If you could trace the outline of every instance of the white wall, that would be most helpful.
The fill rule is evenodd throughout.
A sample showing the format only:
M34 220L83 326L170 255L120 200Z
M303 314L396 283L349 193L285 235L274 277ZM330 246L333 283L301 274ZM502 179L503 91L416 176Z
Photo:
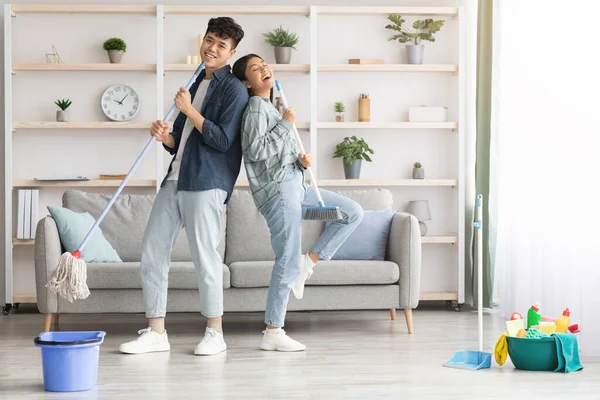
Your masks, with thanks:
M55 44L64 62L104 62L106 55L99 46L106 37L117 36L124 37L129 45L124 62L155 62L155 22L152 16L19 15L13 22L13 62L44 62L44 56ZM118 131L103 133L92 131L61 132L52 130L15 132L14 139L13 177L27 179L39 176L74 174L95 178L100 173L126 173L148 139L145 133ZM456 77L449 74L366 74L320 73L319 78L319 121L333 120L332 103L343 99L347 106L347 120L356 120L356 99L359 93L368 92L371 97L372 120L385 121L406 120L407 106L424 104L449 106L449 119L457 119ZM427 178L455 178L457 174L457 134L447 131L432 132L344 131L321 130L319 134L319 178L343 179L341 160L331 158L334 147L345 136L354 134L364 137L375 151L374 163L363 163L362 178L410 178L412 162L419 160L425 165ZM155 119L155 73L124 73L120 74L24 72L14 76L14 120L53 120L56 108L54 99L69 97L75 101L70 110L74 121L104 120L98 104L101 93L110 84L123 82L134 85L142 97L142 107L136 119L142 121ZM319 58L321 63L345 63L351 57L383 58L389 63L405 62L402 47L397 43L387 42L386 17L340 17L319 16ZM240 46L238 55L255 52L274 62L271 48L262 41L261 33L282 24L300 35L299 50L293 54L292 63L309 63L309 19L300 17L234 16L247 33ZM456 189L448 188L393 188L396 209L405 209L408 200L425 198L430 201L433 220L428 223L430 235L456 232ZM422 291L456 291L456 245L426 245L423 254ZM194 52L197 35L205 32L207 16L170 16L165 21L165 63L179 63L185 55ZM457 21L449 20L433 44L427 44L427 63L456 63ZM296 108L299 122L309 119L308 75L279 72L278 77L286 86L289 101ZM14 249L14 293L35 293L32 247L19 246ZM344 5L390 5L457 6L460 0L382 0L376 3L362 0L345 0ZM172 72L165 76L165 109L171 105L171 93L186 82L189 74ZM149 154L133 178L153 179L154 154ZM59 205L62 189L43 189L39 203ZM181 1L102 1L107 4L194 4L199 2ZM202 1L202 4L273 5L273 1L221 1ZM339 5L334 1L280 1L281 5ZM0 272L0 293L4 302L4 274ZM51 4L82 3L75 1L44 1ZM116 161L106 162L107 155L115 156ZM126 188L131 193L148 191ZM35 0L18 3L40 3ZM47 212L41 207L40 217ZM165 154L165 169L169 159Z

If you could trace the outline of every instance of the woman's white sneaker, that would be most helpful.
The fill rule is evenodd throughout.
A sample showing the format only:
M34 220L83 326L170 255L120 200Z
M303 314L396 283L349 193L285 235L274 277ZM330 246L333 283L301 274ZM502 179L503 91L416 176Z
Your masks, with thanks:
M170 350L170 345L168 341L168 336L166 330L160 335L149 327L138 331L139 337L132 341L119 345L119 351L128 354L142 354L152 352L161 352Z
M212 355L220 353L226 350L227 348L224 338L222 333L213 328L208 328L207 326L203 340L196 346L194 353L196 355Z
M294 296L298 299L302 299L303 298L305 283L312 276L315 263L311 260L309 254L304 254L301 260L300 273L292 287L292 291Z
M306 346L295 340L286 335L286 333L283 329L279 328L277 329L268 329L262 332L264 333L260 348L267 351L274 351L291 352L304 351L306 348Z

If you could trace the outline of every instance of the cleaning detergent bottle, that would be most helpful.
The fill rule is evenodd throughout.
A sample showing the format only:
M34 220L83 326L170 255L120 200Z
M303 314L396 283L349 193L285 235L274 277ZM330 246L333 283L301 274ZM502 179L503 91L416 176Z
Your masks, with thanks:
M531 326L539 325L540 322L542 317L541 313L539 311L539 303L536 302L528 311L527 318L527 329L531 329Z
M560 333L566 333L567 330L570 324L570 312L568 308L563 311L563 315L559 317L556 322L556 328L555 332Z

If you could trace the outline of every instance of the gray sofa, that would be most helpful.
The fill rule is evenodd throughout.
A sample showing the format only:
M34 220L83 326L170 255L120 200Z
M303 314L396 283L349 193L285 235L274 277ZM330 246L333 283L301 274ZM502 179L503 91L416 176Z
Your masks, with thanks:
M38 310L46 315L45 330L49 330L53 315L56 325L59 313L139 313L144 312L141 281L139 271L142 236L155 195L121 195L116 201L100 226L105 237L118 253L124 263L87 263L87 281L91 294L87 299L69 302L49 291L45 286L55 270L62 250L56 223L49 215L38 222L35 242L35 269ZM412 333L412 309L418 306L421 265L421 239L417 219L410 214L398 212L394 216L391 225L385 261L319 261L307 286L302 301L290 296L289 310L336 310L389 309L392 320L398 307L404 310L409 333ZM270 236L265 220L255 207L250 193L245 190L235 190L222 219L223 233L219 251L223 259L224 312L249 312L264 311L267 291L274 255L270 245ZM169 276L168 312L199 312L196 276L184 231L182 231L174 248ZM63 206L76 212L89 212L94 218L98 217L111 197L107 195L70 190L63 194ZM393 201L391 193L383 188L357 191L339 191L344 195L355 200L366 210L392 209ZM303 252L307 251L324 227L324 222L303 221Z

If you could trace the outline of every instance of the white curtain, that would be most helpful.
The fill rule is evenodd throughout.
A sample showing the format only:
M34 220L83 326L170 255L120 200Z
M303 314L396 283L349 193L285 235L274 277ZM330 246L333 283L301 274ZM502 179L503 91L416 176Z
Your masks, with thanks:
M501 0L494 2L494 47L493 51L492 116L490 219L489 223L495 268L494 285L494 302L499 302L502 313L506 318L516 310L524 315L534 302L540 302L542 314L556 318L568 307L571 312L571 321L580 325L580 349L583 356L600 356L600 261L600 120L600 70L597 63L597 18L600 13L600 2L585 0L558 1L554 0Z

